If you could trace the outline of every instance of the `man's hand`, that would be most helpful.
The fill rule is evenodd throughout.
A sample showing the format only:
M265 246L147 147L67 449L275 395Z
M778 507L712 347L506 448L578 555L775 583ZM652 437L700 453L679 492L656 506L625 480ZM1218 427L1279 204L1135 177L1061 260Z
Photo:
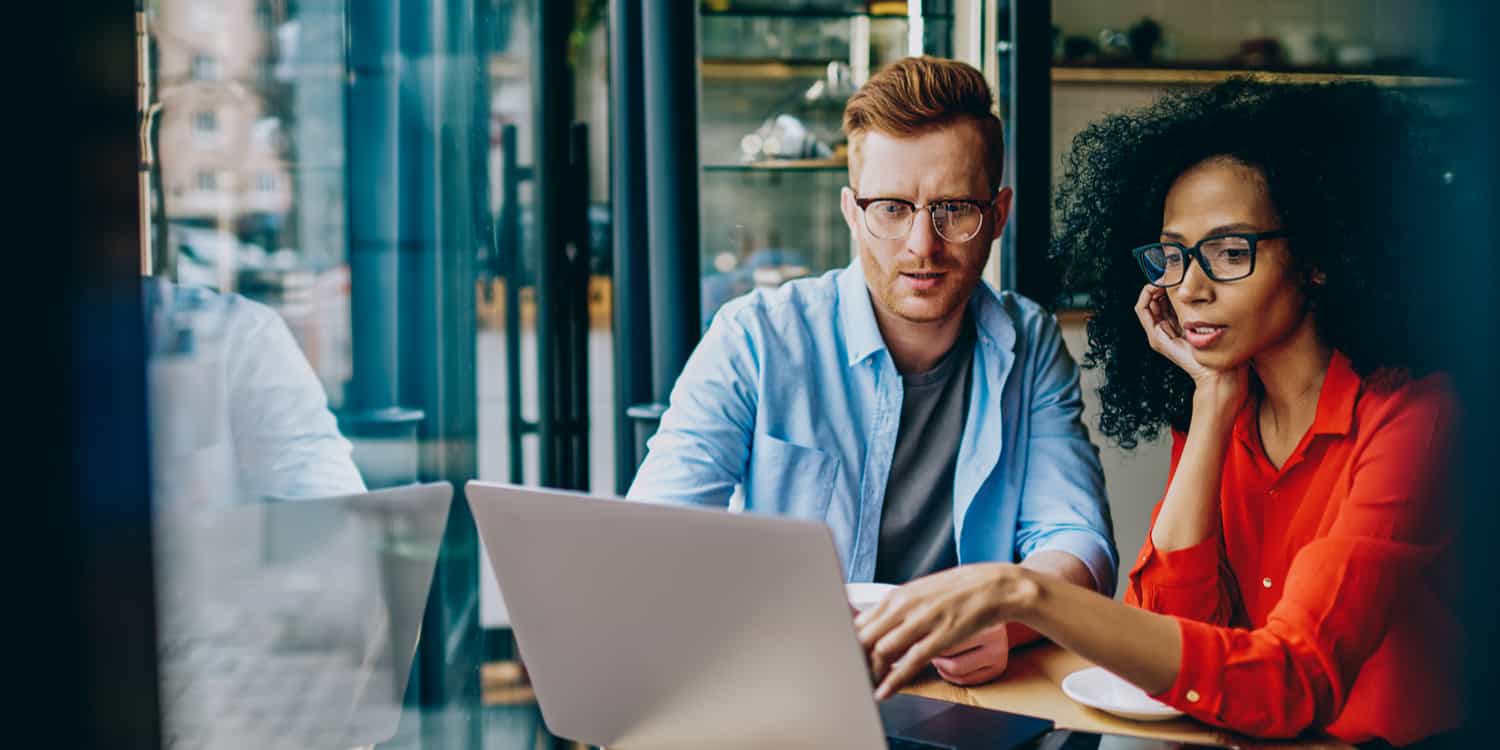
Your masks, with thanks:
M1000 624L985 631L944 655L932 660L932 664L943 679L955 685L964 686L978 685L998 678L1007 669L1010 646L1006 624Z

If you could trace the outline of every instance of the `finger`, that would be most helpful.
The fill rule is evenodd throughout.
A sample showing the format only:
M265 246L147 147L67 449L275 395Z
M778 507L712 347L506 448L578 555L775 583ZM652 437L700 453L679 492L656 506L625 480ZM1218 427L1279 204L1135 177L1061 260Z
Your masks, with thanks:
M857 637L862 647L871 651L877 643L887 634L902 623L902 618L895 613L891 613L867 620L862 626L856 619ZM868 611L863 615L869 615Z
M1154 346L1155 342L1151 334L1157 323L1154 314L1150 311L1149 303L1136 308L1136 315L1143 331L1147 332L1149 340Z
M895 663L903 659L912 646L923 638L929 636L932 632L931 626L917 620L906 620L877 640L870 650L894 668Z
M1180 323L1174 309L1164 293L1159 298L1159 308L1160 306L1159 318L1169 324L1175 335L1180 337L1182 334Z
M1149 284L1143 286L1135 305L1135 308L1138 312L1144 310L1146 306L1152 299L1155 295L1155 287Z
M891 671L877 687L875 695L875 700L884 700L911 681L930 661L942 647L941 639L935 634L914 644L899 661L893 663Z
M883 616L888 610L887 602L889 596L878 601L870 607L859 613L855 619L855 624L856 628L862 628L869 623Z

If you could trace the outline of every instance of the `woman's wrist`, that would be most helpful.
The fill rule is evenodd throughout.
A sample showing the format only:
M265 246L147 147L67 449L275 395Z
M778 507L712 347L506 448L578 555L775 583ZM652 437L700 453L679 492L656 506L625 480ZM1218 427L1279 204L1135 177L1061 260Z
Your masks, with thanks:
M1243 404L1247 393L1247 386L1243 379L1236 379L1234 375L1226 373L1196 379L1192 402L1194 422L1201 417L1211 419L1217 422L1231 421Z
M1038 611L1045 594L1045 590L1051 577L1019 565L1007 564L998 564L995 570L995 580L993 589L996 593L996 601L1001 619L1011 622L1027 623Z

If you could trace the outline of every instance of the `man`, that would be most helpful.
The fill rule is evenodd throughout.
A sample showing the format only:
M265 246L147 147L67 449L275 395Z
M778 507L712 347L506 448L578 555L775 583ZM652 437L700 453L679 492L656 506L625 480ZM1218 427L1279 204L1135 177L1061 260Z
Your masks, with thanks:
M216 502L252 502L270 499L301 499L359 494L367 488L351 456L352 448L340 433L321 384L283 320L274 310L238 295L148 278L142 280L150 356L149 375L155 492L160 505L183 501L195 506Z
M965 64L931 58L907 58L876 74L850 99L843 118L850 145L850 186L842 189L841 210L858 247L858 262L823 276L753 293L724 305L686 365L629 495L633 499L724 506L741 486L746 510L821 519L832 529L848 580L900 583L969 561L1016 561L1110 595L1115 585L1116 555L1097 454L1083 426L1077 367L1063 346L1057 321L1028 299L981 284L981 271L1010 211L1011 189L1001 189L1004 133L982 74ZM1010 646L1036 635L999 626L933 662L944 679L966 685L989 681L1004 671Z

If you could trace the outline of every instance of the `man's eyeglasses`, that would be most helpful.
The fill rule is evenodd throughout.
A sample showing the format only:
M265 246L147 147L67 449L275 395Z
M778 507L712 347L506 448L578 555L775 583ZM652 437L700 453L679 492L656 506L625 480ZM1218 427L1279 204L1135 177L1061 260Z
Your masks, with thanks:
M887 240L904 239L911 231L916 213L922 210L927 210L937 235L950 242L965 242L976 236L983 226L984 210L995 200L945 199L920 205L903 199L893 198L856 198L855 202L863 212L865 228L876 238Z
M1281 238L1290 235L1287 231L1279 229L1260 233L1231 233L1207 237L1191 247L1173 242L1150 244L1135 248L1132 252L1150 284L1159 287L1172 287L1182 283L1190 260L1197 260L1204 273L1212 280L1220 282L1234 281L1250 276L1254 271L1257 243L1261 240Z

